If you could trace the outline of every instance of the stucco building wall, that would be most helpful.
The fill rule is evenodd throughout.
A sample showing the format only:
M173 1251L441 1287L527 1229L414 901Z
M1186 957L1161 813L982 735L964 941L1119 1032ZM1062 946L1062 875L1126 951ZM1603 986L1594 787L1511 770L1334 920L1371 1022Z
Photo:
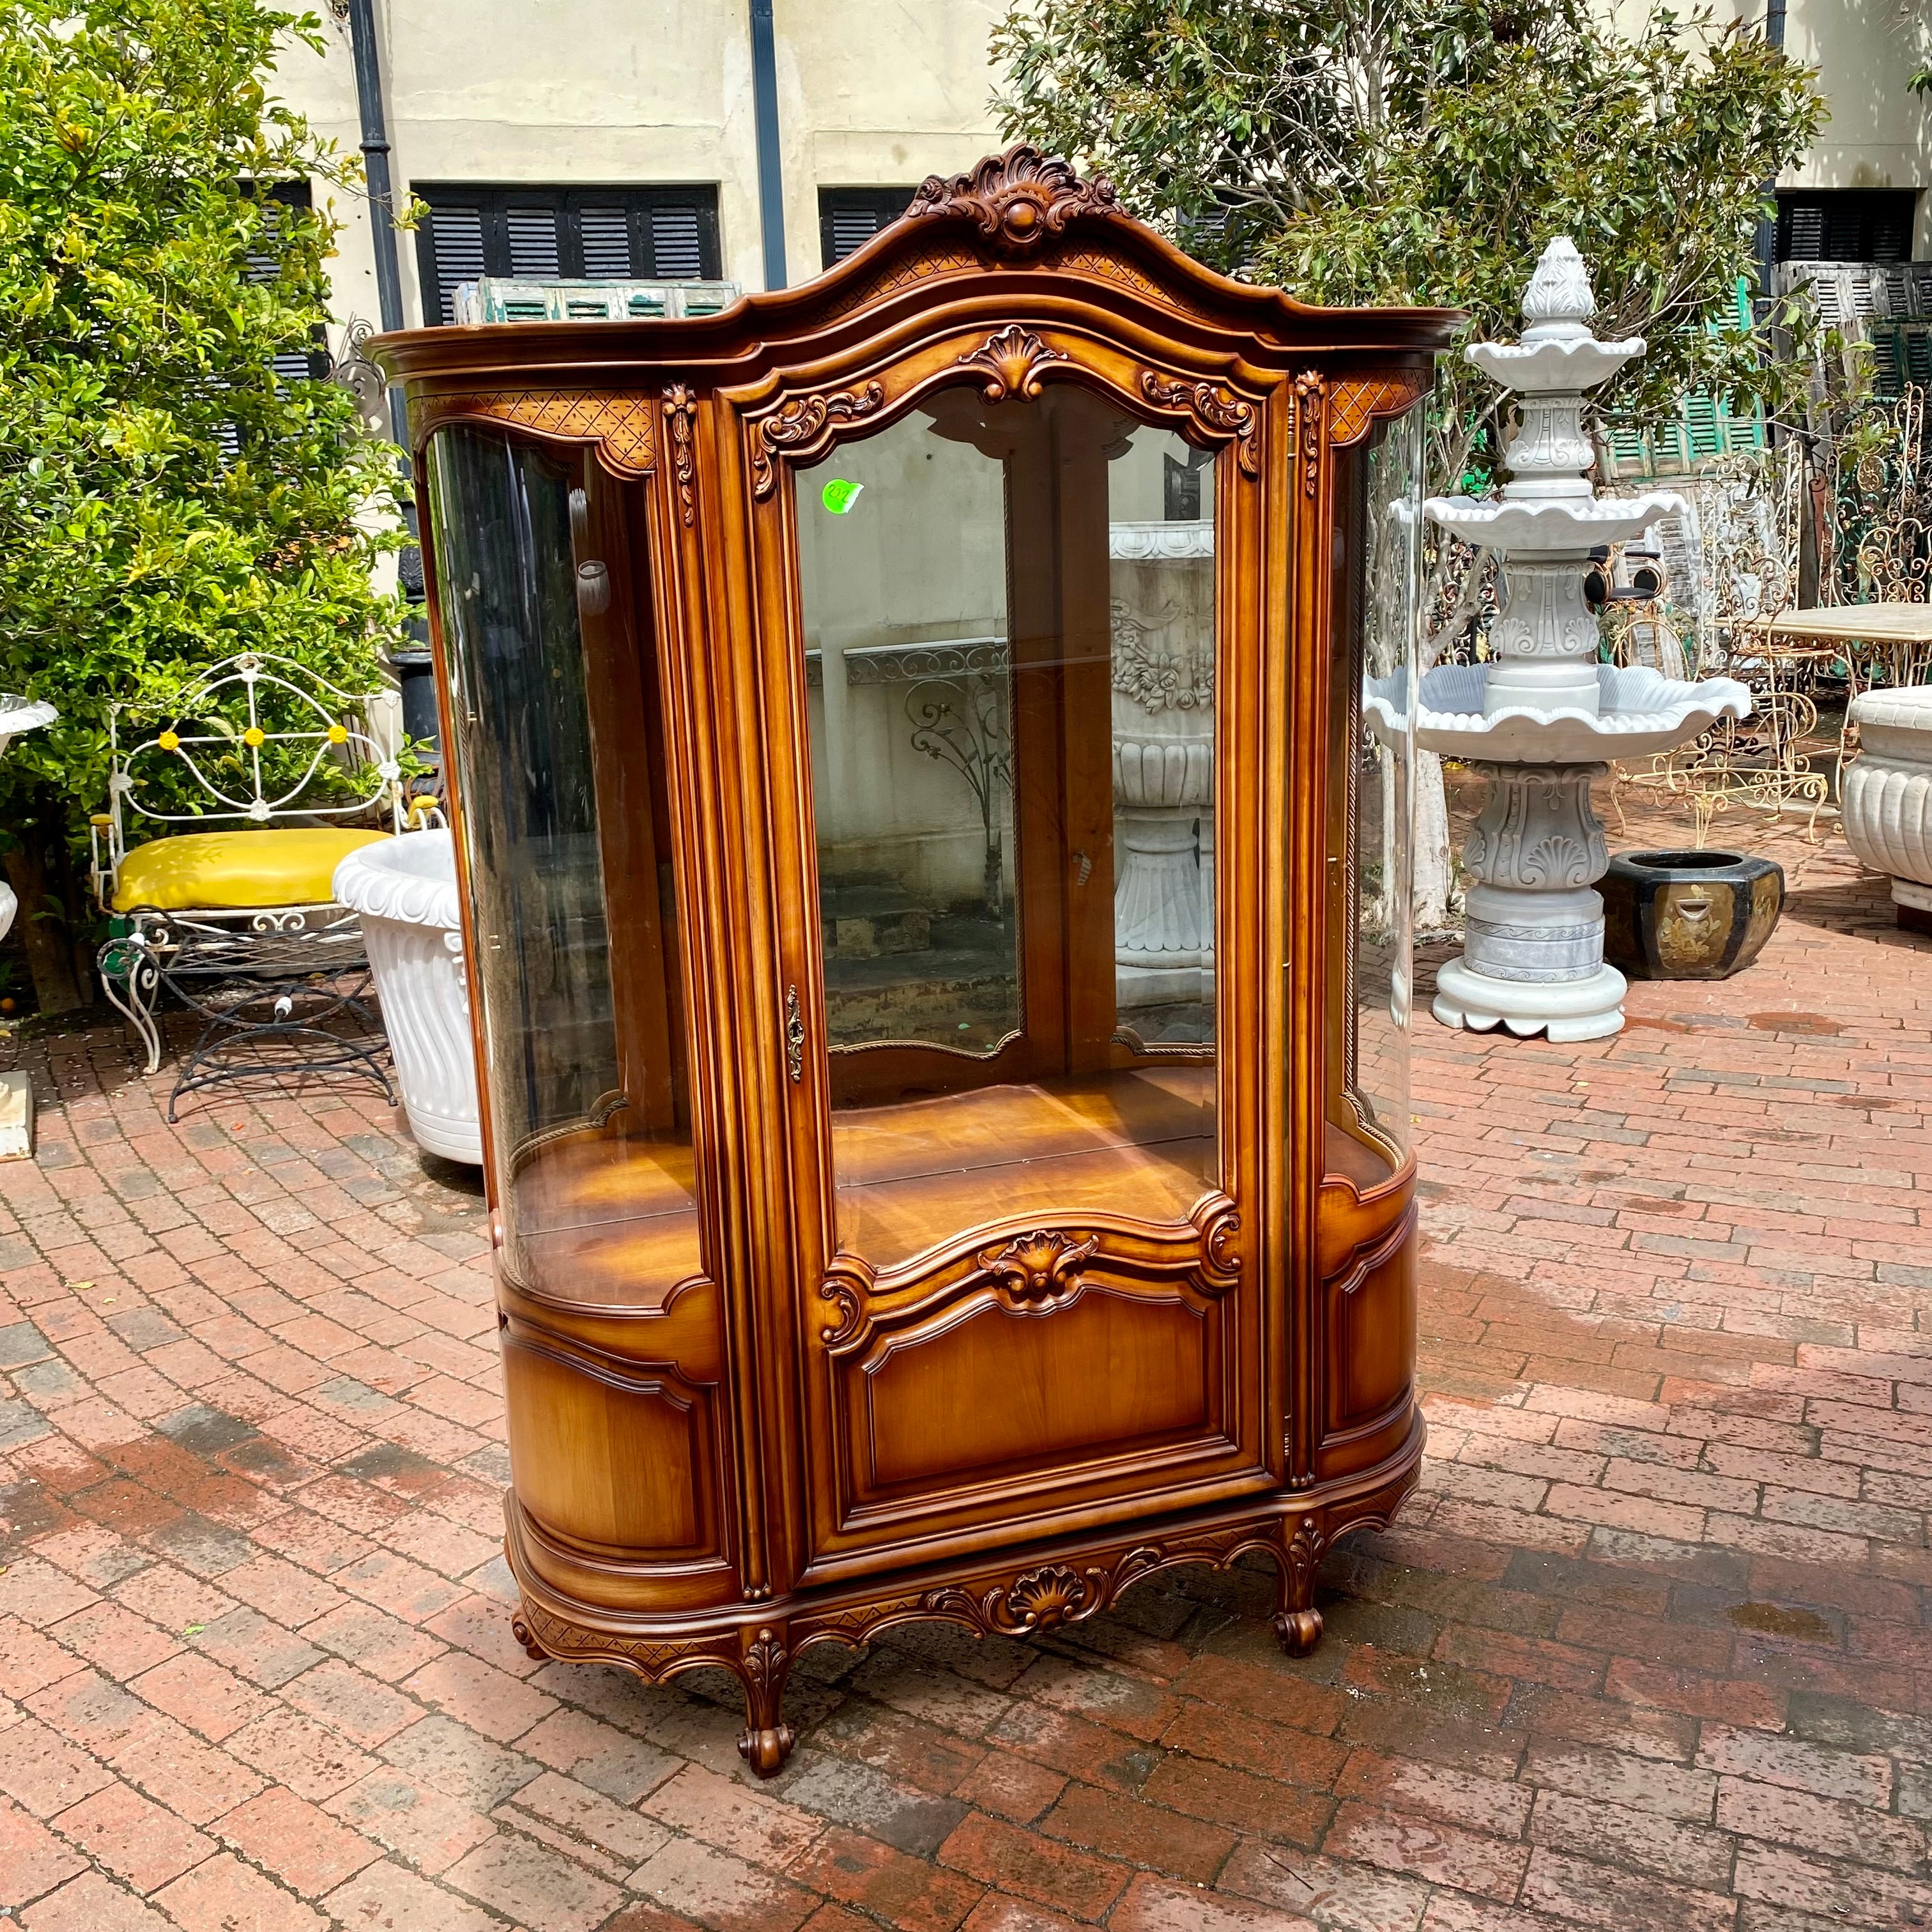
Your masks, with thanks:
M656 0L643 8L615 0L379 0L376 12L395 182L545 184L715 183L724 275L748 290L764 286L748 0ZM772 0L788 278L796 284L820 271L818 191L821 186L911 186L928 173L961 169L998 145L986 48L1001 0ZM1790 0L1785 39L1793 54L1820 66L1832 116L1813 152L1784 185L1932 188L1932 103L1906 92L1904 77L1932 53L1932 6L1913 0ZM358 122L347 25L324 8L327 56L292 48L278 75L283 96L348 150L358 146ZM377 317L371 240L366 206L347 202L336 283L338 316ZM414 242L405 234L400 246L406 320L422 320ZM1932 192L1918 206L1915 255L1932 257ZM1730 0L1740 18L1760 20L1762 0ZM1648 0L1610 0L1625 12Z

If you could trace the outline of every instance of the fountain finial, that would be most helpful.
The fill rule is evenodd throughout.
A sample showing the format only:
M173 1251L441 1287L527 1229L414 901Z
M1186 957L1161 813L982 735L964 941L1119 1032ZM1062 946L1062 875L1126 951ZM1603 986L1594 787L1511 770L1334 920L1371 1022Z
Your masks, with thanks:
M1523 341L1582 338L1588 334L1588 324L1597 308L1586 265L1570 237L1560 236L1551 239L1540 257L1522 300L1522 313L1526 326Z

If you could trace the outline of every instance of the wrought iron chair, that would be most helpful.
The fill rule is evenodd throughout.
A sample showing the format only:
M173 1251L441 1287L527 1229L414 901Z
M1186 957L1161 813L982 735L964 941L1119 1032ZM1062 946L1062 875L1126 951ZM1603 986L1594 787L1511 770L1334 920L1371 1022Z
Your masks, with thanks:
M125 747L121 736L136 706L112 707L108 806L92 819L92 889L115 928L98 958L104 991L140 1036L150 1074L159 1070L163 1042L156 1012L164 992L176 997L202 1022L169 1098L170 1120L184 1094L250 1076L350 1071L368 1076L393 1100L358 916L333 900L329 880L337 860L356 846L403 830L410 810L398 759L369 734L368 710L383 693L350 694L289 658L247 652L212 665L194 682L170 722ZM146 820L168 832L129 848L130 821Z

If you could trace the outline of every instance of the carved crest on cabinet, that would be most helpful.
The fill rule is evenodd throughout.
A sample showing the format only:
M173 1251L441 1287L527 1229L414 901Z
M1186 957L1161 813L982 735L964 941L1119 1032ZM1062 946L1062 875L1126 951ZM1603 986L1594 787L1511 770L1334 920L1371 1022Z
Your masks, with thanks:
M998 403L1010 396L1033 398L1040 395L1042 385L1037 365L1045 362L1065 362L1070 358L1030 331L1016 323L990 336L983 345L959 358L959 367L984 370L982 394L988 403Z
M1232 436L1235 440L1238 461L1244 473L1252 476L1258 472L1258 413L1254 404L1236 397L1222 386L1206 380L1189 382L1149 370L1142 371L1140 386L1144 396L1159 408L1186 412L1202 430Z
M1035 1307L1077 1294L1083 1282L1082 1266L1100 1250L1100 1236L1091 1234L1082 1239L1062 1229L1036 1231L1016 1237L1002 1246L988 1247L978 1255L979 1268L991 1279L1003 1300L1023 1307Z
M1058 236L1076 215L1118 213L1117 191L1104 176L1082 182L1069 163L1022 142L983 160L971 171L951 177L929 176L916 190L904 218L914 221L937 218L972 220L980 236L999 255L1022 257L1037 253L1049 237Z
M770 495L776 482L772 453L781 451L798 459L816 455L830 442L832 424L866 418L879 410L885 400L882 385L874 380L845 391L794 398L774 414L752 422L751 466L754 494L760 500Z

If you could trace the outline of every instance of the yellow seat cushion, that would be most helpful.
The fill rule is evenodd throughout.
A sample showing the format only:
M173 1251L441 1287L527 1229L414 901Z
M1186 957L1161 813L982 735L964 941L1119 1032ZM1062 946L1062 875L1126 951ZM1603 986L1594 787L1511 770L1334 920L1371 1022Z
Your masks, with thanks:
M365 830L290 827L186 835L158 838L128 854L120 868L112 907L118 913L145 907L172 910L266 908L332 902L334 868L347 854L391 835Z

